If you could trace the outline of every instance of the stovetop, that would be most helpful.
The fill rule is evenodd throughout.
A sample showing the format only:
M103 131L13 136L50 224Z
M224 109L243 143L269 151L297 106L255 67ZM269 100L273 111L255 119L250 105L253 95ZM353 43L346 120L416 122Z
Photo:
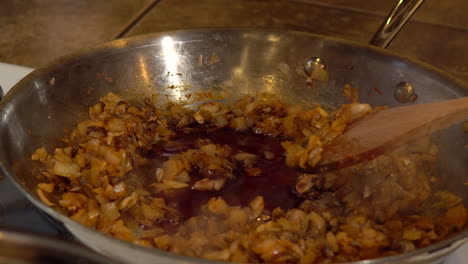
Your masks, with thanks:
M57 223L34 207L17 189L8 178L0 175L0 226L18 228L27 231L54 236L67 239L72 239L70 235ZM15 65L0 63L0 86L5 94L13 86L23 77L32 71L33 69ZM450 255L444 262L444 264L463 264L468 263L468 243L467 243Z

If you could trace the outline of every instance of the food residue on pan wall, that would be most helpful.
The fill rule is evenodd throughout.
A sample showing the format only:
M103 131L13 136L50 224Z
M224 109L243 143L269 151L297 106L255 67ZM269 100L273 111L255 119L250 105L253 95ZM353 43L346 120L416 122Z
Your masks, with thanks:
M217 63L221 62L221 60L219 56L214 53L209 57L209 58L207 62L205 63L208 65L216 64Z

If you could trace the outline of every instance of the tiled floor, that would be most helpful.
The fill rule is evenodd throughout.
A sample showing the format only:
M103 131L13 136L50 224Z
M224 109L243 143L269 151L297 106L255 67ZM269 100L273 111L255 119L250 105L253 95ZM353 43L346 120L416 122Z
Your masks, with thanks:
M64 0L60 1L44 0L26 1L0 1L0 31L3 36L0 40L0 61L35 67L42 65L57 57L75 50L109 40L119 35L128 36L166 30L206 27L268 27L292 29L312 32L365 42L369 40L396 0L371 1L363 0L179 0L144 0L80 1ZM426 1L417 13L389 48L409 56L415 57L442 68L468 81L468 49L464 48L468 41L468 17L464 14L468 7L468 0L452 0L450 1ZM134 22L139 15L143 15L141 21Z

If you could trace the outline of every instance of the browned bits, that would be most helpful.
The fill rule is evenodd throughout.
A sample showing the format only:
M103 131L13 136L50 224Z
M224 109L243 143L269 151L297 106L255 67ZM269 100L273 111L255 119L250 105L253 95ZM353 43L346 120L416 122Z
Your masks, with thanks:
M346 86L343 90L351 102L329 114L318 105L309 109L287 104L268 94L243 98L231 104L207 103L193 110L177 104L168 105L165 109L157 108L148 99L142 108L131 106L115 94L108 94L89 110L89 119L79 123L65 139L66 146L49 152L44 148L37 149L30 158L43 164L38 177L37 195L46 204L60 210L76 221L105 233L141 246L157 248L179 254L223 261L259 263L308 263L345 262L394 255L430 245L464 228L468 220L468 214L461 198L446 191L433 191L430 179L437 178L433 171L439 149L426 138L367 163L357 165L338 171L321 174L301 174L298 178L287 181L288 194L255 193L258 185L244 186L252 194L244 203L242 197L222 197L223 191L241 182L261 182L260 187L272 183L267 166L283 160L290 166L309 167L320 162L323 146L343 132L351 122L378 109L357 102L357 89ZM205 195L201 208L189 216L184 215L187 193ZM254 151L258 147L244 137L246 132L275 138L265 142L274 142L279 150L270 146ZM209 137L193 139L204 133L224 133L233 138L240 147L214 143ZM294 202L290 208L270 207L269 199L287 196ZM287 167L281 167L279 181L288 176ZM180 142L182 132L190 142ZM257 140L263 136L248 135Z
M260 176L262 173L261 169L257 168L245 168L244 170L247 175L253 177Z
M348 84L343 87L343 93L345 97L345 98L349 103L358 102L359 100L359 96L358 89L357 87L353 88Z
M275 154L274 153L269 151L265 151L264 154L264 158L268 160L271 160L275 158Z
M315 199L320 197L321 190L320 186L318 186L317 182L320 181L320 175L312 174L302 174L298 179L296 183L295 190L296 191L298 196L309 199Z

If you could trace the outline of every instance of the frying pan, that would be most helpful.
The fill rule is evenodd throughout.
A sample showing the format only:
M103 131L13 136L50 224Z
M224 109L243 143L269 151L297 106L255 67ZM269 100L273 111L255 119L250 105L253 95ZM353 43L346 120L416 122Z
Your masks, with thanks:
M68 241L64 241L45 236L13 230L10 228L0 227L0 263L5 264L61 264L65 263L76 264L84 263L93 264L105 264L110 261L106 258L97 254L82 246Z
M59 139L66 129L87 117L88 108L109 92L118 93L132 103L140 98L157 94L160 102L169 101L197 103L194 96L189 101L185 95L210 91L222 93L225 98L237 98L246 94L268 92L276 94L285 101L306 105L317 102L331 110L345 102L342 95L342 85L349 84L360 88L361 101L376 105L398 106L407 100L395 99L395 91L404 93L411 86L418 96L414 103L423 103L455 98L468 95L468 85L431 66L373 46L307 33L277 30L233 29L201 30L176 31L116 40L60 59L34 71L18 83L4 98L0 104L1 117L0 122L0 165L3 174L8 176L31 202L61 223L83 243L109 257L131 263L208 263L212 261L180 256L157 250L144 248L110 237L75 222L41 202L35 191L38 183L33 171L30 156L37 148L44 146L48 149L60 145ZM468 152L465 148L468 139L459 125L437 134L435 138L440 146L440 162L441 177L440 186L462 197L468 204L468 193L464 184L468 181ZM355 263L438 263L449 253L467 241L468 228L461 232L431 246L400 255ZM325 63L328 73L328 82L308 81L304 73L304 65L313 66L316 61Z

